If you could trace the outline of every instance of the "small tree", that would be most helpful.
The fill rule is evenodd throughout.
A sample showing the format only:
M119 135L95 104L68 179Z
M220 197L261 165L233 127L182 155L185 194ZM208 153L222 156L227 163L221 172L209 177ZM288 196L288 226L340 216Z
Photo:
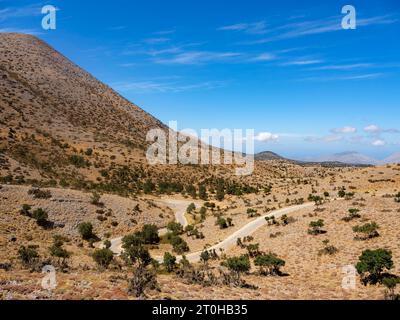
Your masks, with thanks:
M171 254L172 253L166 252L165 252L163 260L164 267L166 268L167 272L171 272L175 269L176 265L176 257Z
M251 244L247 245L247 248L249 256L252 258L259 256L261 253L259 249L259 245L258 243L256 244Z
M206 188L202 183L200 186L199 184L199 198L202 200L207 201L208 197L207 193Z
M110 249L112 245L111 241L107 239L107 241L106 239L103 243L103 247L107 249Z
M188 213L192 213L196 208L195 204L193 203L191 203L187 208L186 212Z
M184 233L184 229L182 225L180 223L176 222L170 222L169 224L168 222L167 229L174 235L180 235Z
M31 245L27 247L23 246L19 247L18 254L19 258L24 266L28 267L32 267L38 260L39 259L39 255L37 251L37 247Z
M216 223L220 228L220 229L224 229L228 228L228 224L226 220L223 217L219 216L218 217Z
M180 237L178 236L172 236L170 240L170 242L173 247L174 252L175 252L178 254L182 254L189 251L189 248L187 242Z
M260 274L265 275L281 275L281 273L280 268L284 266L285 266L285 261L277 257L278 256L272 253L269 253L269 254L257 256L254 261L255 265L260 267Z
M156 225L152 224L145 224L142 229L142 234L145 244L156 244L160 242L160 239L158 233L158 229Z
M216 197L215 197L217 201L221 201L224 200L225 196L225 192L223 184L218 184L217 186L216 193Z
M394 265L392 258L392 252L385 249L378 249L376 250L367 250L363 251L361 256L359 257L359 261L356 265L356 271L360 274L363 284L367 285L368 283L375 284L382 281L382 276L383 272L392 269Z
M139 267L134 269L132 277L129 281L128 286L128 292L137 298L142 298L146 296L145 293L146 289L153 290L158 289L158 286L156 274L153 270L148 270L144 265L139 265Z
M99 266L99 267L107 269L112 261L113 261L114 256L112 251L110 249L104 248L102 249L97 249L93 252L92 256L94 260Z
M251 266L250 263L249 257L247 255L243 255L241 256L228 258L224 263L225 266L231 271L234 276L236 284L238 285L241 283L240 278L241 273L244 273L249 271Z
M27 204L23 204L22 208L20 212L22 215L30 217L32 216L32 213L29 211L31 210L31 206Z
M320 219L318 221L314 221L310 222L309 227L312 228L308 230L308 233L312 235L317 235L322 234L327 232L321 229L324 227L324 220Z
M83 222L78 225L78 231L82 237L83 239L88 241L93 239L97 237L95 235L93 232L93 225L89 222Z
M32 218L34 218L39 226L45 227L48 223L48 215L46 211L41 208L39 208L35 210L32 215Z
M54 257L58 258L62 260L61 263L64 264L65 264L66 259L67 259L70 257L70 253L65 249L63 247L64 242L58 237L55 237L54 240L53 244L49 249L50 255Z
M95 205L96 206L103 206L104 204L100 201L101 197L101 195L99 193L95 192L93 192L91 196L91 204Z
M371 223L368 223L361 226L357 226L353 227L353 231L358 234L355 238L357 240L366 240L371 239L376 237L380 237L378 232L379 226L374 222Z
M346 222L349 222L355 219L361 218L361 215L359 213L360 210L358 209L352 208L348 210L349 214L349 216L343 218L342 220Z
M385 293L385 299L388 300L400 300L400 295L395 293L395 290L397 286L400 282L400 278L395 276L391 277L386 277L382 280L382 284L387 288L387 291Z
M319 250L318 254L321 255L333 255L337 253L338 251L338 249L334 246L329 244L330 242L331 241L327 239L323 241L324 247L323 249Z
M200 261L205 265L207 264L211 257L209 252L208 250L204 250L203 252L202 250L200 257Z

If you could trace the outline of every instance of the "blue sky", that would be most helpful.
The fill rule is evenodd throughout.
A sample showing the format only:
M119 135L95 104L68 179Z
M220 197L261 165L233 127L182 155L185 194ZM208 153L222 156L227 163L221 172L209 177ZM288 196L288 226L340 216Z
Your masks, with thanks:
M164 122L177 119L180 128L219 128L254 128L259 135L256 144L256 151L271 150L290 157L301 158L351 150L382 158L400 150L400 4L399 0L339 1L226 1L154 0L78 1L15 1L0 0L0 32L18 31L35 34L82 67L132 101ZM48 31L41 29L41 6L51 3L57 7L57 29ZM345 30L341 29L342 7L347 4L354 5L357 13L357 30Z

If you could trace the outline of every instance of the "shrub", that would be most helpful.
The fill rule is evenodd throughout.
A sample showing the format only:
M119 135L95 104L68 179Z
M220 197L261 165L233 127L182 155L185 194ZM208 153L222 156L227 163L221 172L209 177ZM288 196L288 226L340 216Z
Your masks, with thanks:
M114 256L112 251L110 249L104 248L102 249L97 249L93 252L92 256L95 262L102 268L108 268L113 259Z
M43 227L47 225L48 223L48 215L46 211L41 208L37 208L32 214L32 219L33 217L36 221L38 225Z
M25 266L30 267L36 263L34 262L37 262L39 258L39 255L36 249L38 248L36 246L32 246L24 247L26 246L21 246L18 251L18 254L19 258L23 264Z
M203 185L199 185L199 198L202 200L206 201L208 199L207 190L206 192L206 187Z
M139 266L138 268L134 269L132 278L129 281L128 288L128 292L136 297L136 298L145 297L145 293L146 289L155 290L153 289L158 289L157 277L154 271L148 269L144 266Z
M223 217L219 216L217 219L216 224L217 225L221 228L219 229L224 229L228 228L228 224L227 222Z
M83 222L78 225L78 231L82 237L83 239L88 241L97 237L95 235L93 232L93 225L89 222Z
M110 249L112 245L111 241L109 240L105 240L103 243L104 248L106 249Z
M195 204L193 203L191 203L187 208L186 212L188 213L192 213L196 208Z
M97 206L102 206L104 205L101 201L100 203L101 195L99 193L95 192L93 192L91 196L91 201L90 203Z
M180 223L176 222L170 222L169 224L168 222L167 229L174 235L180 235L184 233L184 231L183 227Z
M361 214L360 216L359 211L361 210L357 209L351 209L347 210L349 211L349 216L343 218L342 220L346 222L349 222L355 219L361 218Z
M189 251L189 248L187 242L180 237L178 236L172 236L170 240L170 242L173 247L174 252L175 252L178 254L182 254Z
M145 244L156 244L160 242L160 239L158 233L158 229L156 225L152 224L145 224L142 229L141 236L142 234L143 239Z
M48 199L52 197L51 192L48 190L42 190L37 188L33 188L28 191L28 194L33 195L34 198L37 199Z
M333 255L337 253L338 251L338 250L335 246L331 245L329 245L330 240L324 240L323 243L326 246L317 253L320 255Z
M385 299L388 300L400 300L400 295L395 293L395 289L396 287L400 282L400 277L394 276L392 277L386 277L382 280L382 284L387 288L387 291L385 293Z
M392 258L392 252L385 249L378 249L376 250L367 250L363 251L361 256L359 257L359 261L356 265L356 271L360 274L363 284L367 285L368 283L375 284L383 280L382 276L384 271L391 270L394 266Z
M366 240L371 239L377 237L379 237L379 234L377 230L380 227L374 222L370 223L368 223L361 226L357 226L353 227L353 231L359 234L354 238L357 240Z
M250 263L249 257L247 255L243 255L241 256L228 258L224 263L225 266L235 274L236 274L237 278L239 278L241 273L247 272L249 271L251 266Z
M21 214L26 216L31 217L32 215L30 211L31 210L31 206L27 204L23 204L22 209L20 211Z
M260 273L264 275L281 275L281 273L280 268L284 266L285 266L285 261L277 257L278 256L272 253L270 253L266 255L260 255L256 257L254 261L255 265L260 267Z
M54 240L53 244L49 249L50 255L61 259L64 261L70 257L70 253L65 249L63 247L64 242L60 239L56 237Z
M69 157L69 162L73 165L78 168L83 168L88 166L88 164L86 160L81 156L79 155L73 155Z
M318 221L314 221L310 222L309 227L312 228L308 230L308 233L312 235L317 235L322 234L327 232L321 229L324 225L324 220L320 219Z
M168 272L172 272L175 269L176 265L176 257L171 254L172 253L166 252L165 252L163 260L163 264L166 269Z

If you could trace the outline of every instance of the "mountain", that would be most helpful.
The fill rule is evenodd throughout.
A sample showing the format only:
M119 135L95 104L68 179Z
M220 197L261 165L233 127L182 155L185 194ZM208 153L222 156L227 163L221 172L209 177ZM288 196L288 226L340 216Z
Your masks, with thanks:
M400 163L400 152L398 153L396 153L386 158L382 161L385 164L387 164Z
M251 184L251 176L241 180L235 174L235 167L231 165L212 166L208 165L150 165L146 158L146 151L150 143L146 141L147 132L151 129L160 129L166 132L170 129L157 119L120 95L107 85L101 82L41 40L33 36L14 33L0 33L0 183L24 184L92 190L117 193L124 195L153 188L157 185L165 191L182 191L182 187L206 181L210 184L221 178L230 182L234 181ZM266 179L279 174L267 165L259 171Z
M360 166L371 165L373 162L369 162L366 157L361 155L356 157L356 153L349 153L351 152L337 154L335 155L322 157L314 159L300 160L296 160L285 158L273 152L269 151L266 151L255 154L255 160L260 161L269 161L276 160L283 161L302 166L314 166L335 167L356 166ZM351 155L355 155L353 159L351 159Z
M288 160L283 157L273 152L269 151L266 151L262 152L255 154L255 160L260 161L278 160Z
M379 161L375 159L362 154L357 152L341 152L343 153L338 153L331 155L327 155L314 159L314 161L321 162L339 162L347 164L362 165L378 165Z

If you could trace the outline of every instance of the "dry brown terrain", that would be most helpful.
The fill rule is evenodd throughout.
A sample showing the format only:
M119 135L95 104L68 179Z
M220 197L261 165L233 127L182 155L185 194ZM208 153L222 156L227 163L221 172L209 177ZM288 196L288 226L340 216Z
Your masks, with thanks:
M343 266L356 264L363 250L383 248L391 251L394 264L391 274L400 274L400 203L395 201L395 195L400 192L400 164L377 167L346 167L302 166L279 160L257 161L252 176L235 177L232 166L149 166L145 158L145 133L152 128L168 129L159 121L94 78L37 38L23 34L0 34L0 299L137 299L129 290L128 282L138 269L135 263L127 263L121 256L115 256L108 268L99 268L92 256L103 241L129 235L150 224L162 229L175 219L175 212L162 199L179 199L211 206L185 214L188 221L203 237L189 236L187 231L180 235L190 248L187 253L200 251L221 241L250 222L277 209L312 201L310 195L319 196L322 203L315 207L300 210L290 214L290 223L285 226L279 218L276 224L266 225L257 230L244 244L259 244L259 252L272 252L285 261L284 276L261 276L252 258L252 268L240 276L252 289L236 283L221 283L221 273L228 274L227 268L221 265L224 259L248 253L244 247L237 246L225 252L218 252L219 259L195 264L193 268L217 276L211 282L185 279L177 268L169 273L164 266L147 266L155 271L160 290L145 290L145 298L153 299L384 299L383 285L362 285L357 274L355 290L345 290L341 287ZM355 240L354 226L377 222L379 236L365 241ZM43 289L41 267L50 264L57 268L57 287L53 290ZM145 245L153 256L163 255L167 251L178 255L167 236L163 236L159 244ZM70 256L64 264L48 251L55 237L61 238ZM39 256L32 265L22 264L19 249L33 245ZM97 241L84 241L76 228L82 222L91 222ZM309 223L323 218L325 234L308 235ZM40 207L48 214L46 227L41 226L29 215ZM338 250L334 255L318 255L326 240ZM359 209L361 217L348 222L342 221L350 209ZM231 221L225 229L216 224L218 217ZM347 194L341 201L330 201L338 197L340 189ZM29 214L22 210L24 205L30 205ZM200 194L201 186L207 194Z

